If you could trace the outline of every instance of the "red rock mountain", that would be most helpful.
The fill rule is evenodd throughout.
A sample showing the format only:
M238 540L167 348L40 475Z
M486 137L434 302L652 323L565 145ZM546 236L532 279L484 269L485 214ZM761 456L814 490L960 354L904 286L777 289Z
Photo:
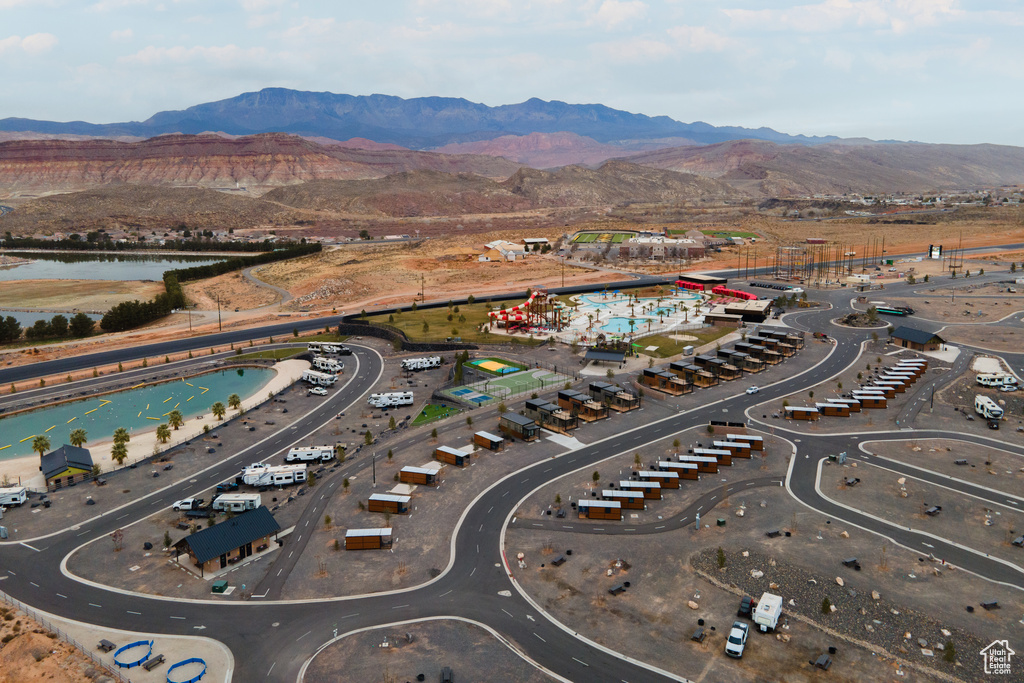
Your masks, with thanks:
M210 135L167 135L136 142L95 139L83 141L47 140L20 140L0 143L0 196L14 197L43 193L75 191L108 185L127 184L180 187L232 188L239 186L256 193L280 186L318 179L357 179L380 178L394 173L424 169L454 173L469 173L504 180L521 166L504 159L483 156L449 155L389 148L368 149L349 146L344 143L325 145L286 134L267 134L235 138Z
M595 165L612 158L622 157L641 152L676 146L697 144L685 138L669 138L657 140L635 140L621 141L614 144L600 143L592 138L569 132L550 133L533 133L526 135L508 135L486 140L445 145L432 151L450 154L477 154L503 157L539 169L554 168L574 164Z

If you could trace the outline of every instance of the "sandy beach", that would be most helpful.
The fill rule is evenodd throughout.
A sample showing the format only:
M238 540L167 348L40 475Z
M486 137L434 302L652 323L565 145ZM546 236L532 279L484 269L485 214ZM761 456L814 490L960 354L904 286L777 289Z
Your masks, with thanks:
M172 438L167 444L159 444L156 435L156 428L133 434L131 440L127 445L128 454L127 465L170 449L202 433L204 425L208 425L211 429L238 415L239 411L229 410L224 420L217 420L211 412L189 419L176 431L172 430ZM247 411L267 400L268 394L276 394L300 379L303 371L311 367L307 361L295 360L285 360L275 364L272 368L276 373L269 383L256 393L242 401L242 412ZM42 490L45 486L39 467L39 456L28 456L9 460L0 461L0 477L4 477L13 485L22 485ZM113 444L111 439L89 441L84 446L89 449L94 463L99 464L104 473L116 467L109 455Z

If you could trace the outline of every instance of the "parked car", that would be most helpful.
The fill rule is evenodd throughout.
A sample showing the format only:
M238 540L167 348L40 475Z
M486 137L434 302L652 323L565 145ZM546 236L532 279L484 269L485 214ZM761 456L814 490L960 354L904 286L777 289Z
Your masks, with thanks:
M725 653L729 656L736 658L742 657L749 630L748 624L737 621L732 625L725 647Z
M753 611L756 605L756 604L752 597L748 596L744 596L741 600L737 613L738 617L752 618Z
M323 387L316 386L318 387L313 387L308 390L308 394L320 396L326 396L329 392Z
M756 386L751 386L746 389L746 394L751 395L755 394L759 392L759 388Z
M237 491L239 487L238 483L234 481L228 481L216 485L215 490L217 494L230 492Z
M1005 392L1013 392L1017 390L1016 385L1010 384L1003 384L999 389L1000 391Z
M998 430L999 428L999 421L997 420L989 420L987 424L988 428L994 430Z

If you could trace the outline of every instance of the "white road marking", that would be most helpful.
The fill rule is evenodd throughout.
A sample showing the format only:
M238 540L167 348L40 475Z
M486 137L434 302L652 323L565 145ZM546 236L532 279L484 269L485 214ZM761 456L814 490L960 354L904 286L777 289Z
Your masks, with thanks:
M546 640L534 632L533 635L542 641L546 643Z
M573 660L589 668L589 665L581 660L577 659L579 658L572 657Z

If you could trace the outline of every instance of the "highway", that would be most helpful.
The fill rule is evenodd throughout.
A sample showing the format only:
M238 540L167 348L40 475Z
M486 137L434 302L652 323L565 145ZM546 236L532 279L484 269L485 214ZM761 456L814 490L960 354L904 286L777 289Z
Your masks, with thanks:
M127 520L140 519L194 490L208 488L236 473L241 463L265 458L309 434L344 407L360 400L380 375L383 363L374 351L351 343L358 366L331 399L300 418L287 438L283 430L198 476L135 502L79 528L25 543L0 545L0 572L4 591L38 609L85 622L145 632L211 636L225 643L235 654L235 681L295 680L307 659L336 633L403 620L454 615L482 622L507 637L527 656L556 675L572 681L665 681L682 679L623 658L580 637L553 621L522 596L503 556L502 535L519 503L547 482L610 457L640 449L653 442L727 414L737 416L755 404L788 395L838 373L858 358L861 344L872 331L841 328L829 324L855 293L841 289L824 295L838 310L802 310L786 316L796 325L809 331L826 330L838 340L830 355L819 364L750 396L743 393L637 426L511 474L482 492L464 512L452 541L451 563L439 577L414 589L326 600L284 602L271 599L281 591L272 577L262 583L257 592L267 591L267 598L223 603L181 600L122 593L70 576L63 564L68 554L90 540L103 539ZM906 547L938 557L988 579L1024 589L1024 577L1020 569L918 531L898 526L831 502L818 491L817 478L823 454L854 450L862 440L906 439L906 432L888 431L871 434L811 436L776 428L776 435L791 434L800 440L785 483L796 500L833 518L867 529ZM291 334L292 328L321 328L328 321L317 319L241 331L59 361L60 371L39 365L0 370L0 383L12 381L12 372L65 372L75 368L240 341L256 336ZM706 493L662 529L646 526L630 532L622 526L591 533L662 533L689 524L700 507L709 510L718 491ZM1012 505L1007 495L998 503L987 489L942 478L942 485L969 495L993 497L993 504ZM958 438L993 445L984 437L914 430L914 438ZM317 487L339 481L338 477L368 466L364 461L343 465ZM730 485L778 486L781 480L769 477ZM319 518L318 497L312 496L305 517ZM881 461L897 472L902 465L858 453L855 457ZM273 566L288 570L281 552ZM1024 449L1000 444L1005 449L1024 456ZM938 476L915 471L907 476Z

